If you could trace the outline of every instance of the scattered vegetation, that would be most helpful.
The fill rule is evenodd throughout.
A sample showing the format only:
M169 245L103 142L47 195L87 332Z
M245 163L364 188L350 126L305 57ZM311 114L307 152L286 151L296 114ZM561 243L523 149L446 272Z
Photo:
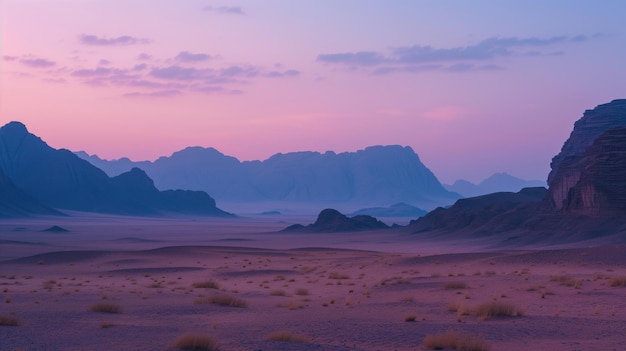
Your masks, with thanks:
M508 317L521 316L523 315L523 311L515 306L514 304L505 302L495 301L476 306L474 313L482 320L487 319L493 317Z
M96 304L91 305L90 310L94 312L107 313L121 313L121 309L118 305L111 303L96 303Z
M0 315L0 326L19 326L23 324L22 321L17 318L13 316L7 315Z
M301 296L305 296L309 295L309 291L308 290L303 288L300 288L296 290L295 294Z
M203 297L195 299L194 302L196 304L213 304L222 306L243 308L248 307L248 303L244 300L234 296L228 295L217 294L207 297Z
M220 287L218 283L213 280L207 280L209 281L197 282L192 284L193 288L216 289L219 289Z
M338 272L330 272L328 276L329 279L336 279L341 280L346 279L350 279L349 275L340 273Z
M215 351L219 350L219 345L215 339L211 337L206 335L194 334L186 334L176 339L176 341L171 345L170 349L190 350L209 351Z
M303 335L292 334L291 332L285 331L277 331L279 332L274 332L266 336L266 340L284 342L306 343L309 342L309 338Z
M550 280L559 283L560 285L572 287L579 289L581 284L581 281L575 279L570 276L566 275L561 275L557 276L552 276Z
M610 280L610 286L613 287L626 287L626 277L615 277Z
M449 349L463 351L489 351L490 347L484 339L480 337L448 331L449 332L426 336L423 342L423 344L426 348L436 350Z
M415 314L408 314L410 315L406 315L404 319L405 322L415 322L417 317Z
M271 296L286 296L286 294L284 290L276 289L278 290L272 290L270 293Z
M464 289L468 287L466 283L460 282L449 282L444 285L445 290L446 289Z

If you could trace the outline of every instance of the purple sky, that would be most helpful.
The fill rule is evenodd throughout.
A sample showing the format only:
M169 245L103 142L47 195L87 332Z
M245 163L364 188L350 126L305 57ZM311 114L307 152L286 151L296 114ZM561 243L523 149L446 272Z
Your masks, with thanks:
M54 147L88 151L106 158L154 159L192 145L212 147L243 160L264 159L275 153L306 150L352 151L376 144L410 145L443 183L462 178L477 182L495 172L505 171L525 179L546 179L550 162L585 109L623 97L626 90L626 28L623 24L625 1L319 1L289 1L123 0L4 0L0 2L0 123L19 120Z

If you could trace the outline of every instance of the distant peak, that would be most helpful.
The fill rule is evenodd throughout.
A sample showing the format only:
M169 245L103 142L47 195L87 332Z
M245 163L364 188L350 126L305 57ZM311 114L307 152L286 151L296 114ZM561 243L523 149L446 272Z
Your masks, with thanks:
M13 133L19 132L20 133L28 133L28 131L26 127L23 123L16 121L11 121L5 125L0 129L4 130L9 131Z

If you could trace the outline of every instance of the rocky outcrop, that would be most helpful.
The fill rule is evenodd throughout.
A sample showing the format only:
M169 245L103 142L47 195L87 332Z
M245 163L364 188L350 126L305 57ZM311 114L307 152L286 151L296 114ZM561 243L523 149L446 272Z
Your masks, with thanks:
M365 215L359 215L352 217L348 217L336 210L332 209L325 209L320 212L317 219L314 223L307 226L303 226L298 224L288 227L283 231L294 232L300 231L317 232L348 232L381 229L385 229L389 228L387 225L373 217Z
M408 217L415 218L420 217L428 213L426 211L411 205L404 203L398 203L387 207L380 207L364 208L356 211L350 214L354 216L359 215L366 215L374 217Z
M626 215L626 127L615 127L607 130L599 137L594 142L581 157L571 157L569 169L576 169L572 173L576 175L578 180L574 185L570 187L563 203L562 212L567 213L597 217L603 217L622 216Z
M90 212L98 212L131 215L159 215L172 212L218 216L230 215L215 207L215 201L205 193L179 191L161 192L155 188L152 180L141 170L135 169L111 179L101 170L67 150L62 149L58 150L51 147L38 137L30 133L22 123L12 122L0 128L0 168L10 180L26 193L44 205L54 208Z
M549 195L546 201L547 207L558 210L561 210L566 204L566 200L571 189L579 183L583 169L580 166L580 161L586 151L593 143L597 138L610 128L622 126L626 126L626 99L618 99L606 104L600 105L594 109L585 111L583 117L576 122L573 130L569 138L564 144L560 153L554 157L551 163L551 171L548 177Z

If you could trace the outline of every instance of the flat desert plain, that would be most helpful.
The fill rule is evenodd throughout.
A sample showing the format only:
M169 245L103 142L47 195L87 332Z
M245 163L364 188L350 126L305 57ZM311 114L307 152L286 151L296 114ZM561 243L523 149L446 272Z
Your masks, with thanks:
M312 218L148 219L108 216L76 215L72 217L0 221L0 350L175 350L202 346L210 350L424 350L433 349L482 350L626 350L626 247L588 244L583 247L554 247L498 248L488 242L466 240L430 241L397 231L350 233L276 233L291 223L310 223ZM44 232L53 225L65 228L68 232Z

